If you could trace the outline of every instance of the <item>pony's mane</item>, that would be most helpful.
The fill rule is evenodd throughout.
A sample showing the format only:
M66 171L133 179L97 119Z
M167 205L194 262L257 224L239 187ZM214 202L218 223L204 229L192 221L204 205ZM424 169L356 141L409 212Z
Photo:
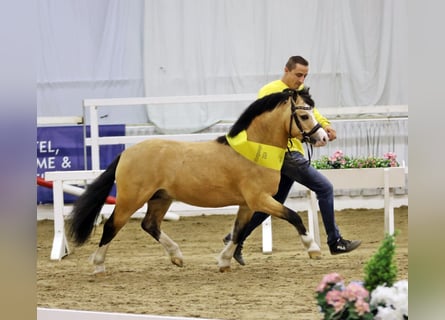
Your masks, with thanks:
M287 100L290 96L289 92L278 92L263 97L256 100L248 106L238 119L233 125L228 133L229 137L233 137L245 129L250 125L254 118L265 112L270 111L274 109L283 102Z
M283 102L287 100L291 95L295 101L298 94L304 100L305 104L309 105L313 108L315 104L309 92L309 87L305 88L305 89L298 91L291 89L286 89L281 92L275 93L270 94L256 100L248 106L238 119L233 125L228 133L228 136L233 137L245 129L250 125L254 118L263 113L267 111L271 111ZM228 144L225 136L221 136L216 139L219 143Z

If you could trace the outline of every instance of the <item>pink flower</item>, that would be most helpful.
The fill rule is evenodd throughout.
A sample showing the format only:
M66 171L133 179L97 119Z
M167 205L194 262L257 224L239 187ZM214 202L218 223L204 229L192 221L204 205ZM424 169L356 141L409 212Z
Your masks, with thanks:
M337 273L331 273L325 275L322 280L319 284L316 289L317 292L323 292L329 284L343 283L343 279L341 275Z
M386 159L393 160L395 161L396 157L397 157L395 153L391 152L388 152L384 154L384 156Z
M349 301L354 301L358 299L364 299L368 297L369 293L363 286L356 282L352 282L347 285L347 286L343 292L343 296Z
M335 311L336 312L337 312L343 309L347 301L345 300L343 296L342 291L336 290L330 290L326 295L326 302L334 307Z
M368 301L370 295L368 291L361 282L351 282L345 287L343 277L337 273L331 273L324 276L317 288L318 293L317 298L318 304L325 315L325 319L357 319L357 315L361 319L372 319L371 307Z
M360 316L368 312L370 312L370 308L369 303L368 303L362 298L358 298L354 305L358 314Z
M333 156L336 158L342 158L343 156L344 155L342 150L337 150L334 154Z

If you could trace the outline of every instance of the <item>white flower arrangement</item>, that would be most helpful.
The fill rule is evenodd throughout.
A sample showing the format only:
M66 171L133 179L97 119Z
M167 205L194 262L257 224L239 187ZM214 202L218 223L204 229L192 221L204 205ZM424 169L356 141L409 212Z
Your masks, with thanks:
M345 286L343 277L337 273L331 273L324 276L322 280L316 288L317 300L321 312L325 315L323 319L336 320L370 319L379 320L408 320L408 280L401 280L394 283L392 287L388 287L380 285L369 294L360 282L352 282Z
M385 320L389 319L400 320L408 319L408 280L401 280L394 283L392 287L379 286L371 292L371 296L370 305L374 307L377 311L373 319L380 320Z

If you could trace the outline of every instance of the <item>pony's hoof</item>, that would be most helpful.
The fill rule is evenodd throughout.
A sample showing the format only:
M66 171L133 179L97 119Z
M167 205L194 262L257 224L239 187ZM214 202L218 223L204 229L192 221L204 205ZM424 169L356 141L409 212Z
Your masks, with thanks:
M183 260L179 258L175 257L172 257L171 260L172 264L173 264L179 267L183 267Z
M319 260L321 259L321 251L308 251L308 252L310 259Z
M94 269L93 275L100 276L105 274L105 265L101 264L103 265L96 265L95 267L95 271Z
M223 266L225 267L220 267L219 270L221 273L230 272L231 272L231 267L229 266Z

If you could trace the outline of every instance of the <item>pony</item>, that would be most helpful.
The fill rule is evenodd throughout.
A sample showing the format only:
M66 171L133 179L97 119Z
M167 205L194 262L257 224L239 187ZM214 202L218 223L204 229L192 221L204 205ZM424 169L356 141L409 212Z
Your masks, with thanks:
M227 134L210 141L186 142L170 140L152 139L142 141L127 148L90 184L74 203L69 218L69 233L74 244L79 246L85 243L89 238L101 209L115 182L116 185L116 202L112 213L103 226L103 232L98 247L89 259L95 266L94 274L105 272L105 257L111 241L137 210L147 203L147 211L141 222L141 227L163 246L173 264L183 267L183 256L179 247L160 227L164 216L171 204L175 200L201 207L220 207L232 205L239 205L232 231L232 240L226 245L217 258L220 273L230 271L230 265L237 243L238 235L242 233L245 226L255 211L261 211L285 220L292 224L297 230L310 258L318 260L321 256L320 248L306 229L301 218L296 212L273 199L273 195L277 192L280 178L280 170L290 137L294 137L316 146L325 145L328 140L327 134L315 119L313 113L313 102L307 90L306 94L289 89L282 92L270 94L251 103L244 111L233 125Z

